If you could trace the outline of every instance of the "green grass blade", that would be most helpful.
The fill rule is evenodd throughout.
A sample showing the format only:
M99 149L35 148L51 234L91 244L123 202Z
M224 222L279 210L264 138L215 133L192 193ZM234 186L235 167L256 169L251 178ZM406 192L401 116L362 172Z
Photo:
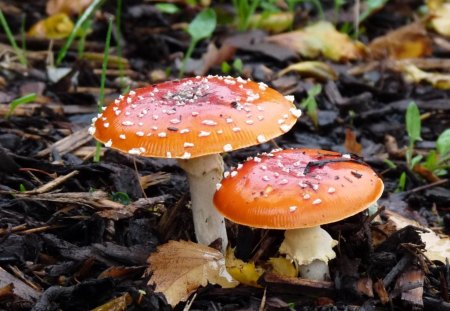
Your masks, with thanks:
M31 93L16 99L11 102L9 106L9 109L6 115L4 116L8 119L12 114L16 108L20 105L28 103L33 101L36 99L37 95L36 93Z
M60 64L66 55L73 41L84 23L97 9L105 0L94 0L91 4L84 12L80 18L77 21L72 31L61 49L58 53L56 63L56 65L60 65Z
M102 65L102 69L100 85L100 91L98 99L98 112L101 113L103 108L105 95L104 96L104 91L106 80L106 73L108 62L109 50L110 46L111 36L113 25L113 19L110 19L109 21L107 33L105 43L105 47ZM100 162L101 144L97 141L96 147L96 151L94 157L94 162Z
M23 51L21 50L17 44L6 20L1 9L0 10L0 23L3 29L6 34L11 45L15 51L20 63L25 66L27 66L27 60L25 56Z

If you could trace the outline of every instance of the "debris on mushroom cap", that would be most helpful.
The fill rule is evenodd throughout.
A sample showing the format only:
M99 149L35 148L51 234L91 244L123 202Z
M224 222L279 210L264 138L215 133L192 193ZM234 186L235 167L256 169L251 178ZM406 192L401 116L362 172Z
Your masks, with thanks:
M291 98L286 99L282 94L264 84L233 77L210 76L206 77L185 78L181 80L165 82L160 84L130 91L127 95L121 96L112 103L94 120L89 132L98 140L115 149L144 156L165 157L169 154L173 158L187 158L230 151L265 142L290 130L302 112L294 106Z
M362 211L375 202L381 196L384 187L382 181L369 166L357 159L331 151L307 149L291 149L259 155L241 165L238 174L233 175L225 173L220 187L215 194L214 203L219 212L225 217L236 223L259 228L282 229L307 228L341 220Z

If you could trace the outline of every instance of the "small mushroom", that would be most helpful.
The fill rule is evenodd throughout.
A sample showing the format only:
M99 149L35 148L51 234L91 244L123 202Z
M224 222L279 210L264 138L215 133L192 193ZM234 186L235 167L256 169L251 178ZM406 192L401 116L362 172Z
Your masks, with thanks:
M286 98L281 94L262 83L257 83L239 78L215 76L189 78L167 82L134 90L114 101L98 117L94 118L90 133L107 147L137 155L149 157L175 158L187 174L190 187L194 225L198 242L208 245L218 238L222 239L223 250L227 243L224 219L215 209L212 202L214 192L223 175L223 161L220 153L259 144L283 134L293 126L300 115L300 110L296 109L291 98Z
M223 180L214 197L214 204L221 214L233 222L251 227L271 229L285 229L285 238L279 251L296 262L302 277L319 280L323 280L329 273L327 262L336 256L332 248L338 243L319 225L335 222L351 216L366 209L378 200L384 190L383 182L369 166L351 156L324 150L298 149L276 151L253 158L241 165L239 170L229 173Z

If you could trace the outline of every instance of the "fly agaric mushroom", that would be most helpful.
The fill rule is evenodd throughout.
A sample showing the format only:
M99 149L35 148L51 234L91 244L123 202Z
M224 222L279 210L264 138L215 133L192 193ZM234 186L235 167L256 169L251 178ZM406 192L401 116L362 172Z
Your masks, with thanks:
M286 230L284 239L279 251L295 262L303 278L322 280L329 274L327 262L336 256L332 248L337 244L325 230L321 229L320 225L338 221L351 216L366 209L377 201L381 195L384 187L382 181L370 167L349 155L323 150L301 149L292 149L282 151L276 150L271 153L255 157L240 165L223 179L214 197L214 203L219 212L233 222L251 227Z
M214 76L207 76L171 81L130 91L127 95L119 97L94 119L90 132L95 138L109 147L132 154L149 157L175 158L187 174L190 187L194 226L198 242L208 245L218 238L222 239L223 251L227 244L227 240L224 219L214 208L212 200L217 184L222 178L224 165L220 152L227 152L265 142L290 130L302 112L293 105L293 97L286 97L264 84L238 78Z

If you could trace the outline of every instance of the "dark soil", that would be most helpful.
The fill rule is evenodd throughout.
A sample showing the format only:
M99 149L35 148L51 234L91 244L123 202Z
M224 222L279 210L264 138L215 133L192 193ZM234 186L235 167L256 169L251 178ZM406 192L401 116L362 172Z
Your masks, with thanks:
M40 39L26 39L29 54L29 68L23 69L5 47L10 43L5 35L0 34L0 197L0 310L88 310L100 306L117 297L129 294L127 310L171 310L163 296L148 285L147 258L161 244L169 240L195 240L186 177L175 161L131 156L106 148L98 164L91 161L96 142L86 133L92 118L96 115L100 81L100 72L108 16L115 13L115 1L106 1L94 20L84 51L98 53L101 61L78 59L75 45L60 66L68 68L69 74L52 83L46 71L47 49L58 51L65 41ZM258 310L263 303L265 310L450 310L449 286L450 272L448 264L428 261L423 255L424 245L419 235L420 229L410 226L387 234L381 225L389 216L384 211L392 211L446 233L450 231L450 194L447 174L432 182L408 168L401 148L409 143L405 128L405 111L410 101L415 101L426 118L422 123L422 140L416 144L416 152L424 154L434 149L437 136L450 126L450 93L425 84L415 85L405 82L400 74L384 68L382 62L360 77L345 73L357 63L330 64L340 75L336 81L320 82L294 73L278 78L275 73L300 59L238 48L235 55L244 61L243 73L229 73L264 82L285 94L295 95L297 106L315 84L322 83L323 91L318 97L318 127L304 114L290 132L274 141L281 148L304 147L346 152L346 132L354 133L362 148L362 158L382 176L386 187L375 222L364 213L324 227L340 244L337 258L330 263L332 281L315 284L300 280L296 283L273 275L263 275L260 288L242 286L232 289L223 289L212 285L199 289L190 310ZM122 32L113 34L111 55L115 54L117 41L122 39L124 56L127 61L125 72L132 88L176 78L181 57L188 47L189 37L178 25L191 21L200 8L181 5L183 12L172 15L162 14L148 1L124 1L122 16ZM282 237L282 232L257 230L251 231L228 222L230 241L237 249L237 257L261 262L276 253ZM364 42L410 22L420 1L408 1L394 14L395 3L375 13L365 23L366 34L360 38ZM44 0L2 1L0 5L13 32L18 35L24 13L26 29L46 16ZM232 152L224 157L228 166L234 166L248 157L275 148L272 142ZM117 72L107 74L106 91L107 102L117 97L121 90ZM10 101L32 92L39 94L34 102L19 106L10 118L5 117ZM213 37L218 46L236 31L228 25L219 25ZM316 19L314 10L306 4L299 25ZM450 57L450 50L435 48L432 56L444 59ZM396 192L401 172L406 172L406 187L403 192ZM411 298L403 293L412 289L423 289L423 301L415 296ZM196 48L193 57L199 58L206 52L207 39ZM384 240L374 247L374 232L381 232ZM226 1L213 1L213 5L231 10ZM222 74L219 66L213 66L207 74ZM351 13L352 5L344 6L342 17ZM324 11L332 11L331 1L324 1ZM100 310L123 310L117 304ZM397 166L393 168L384 162L388 158ZM140 188L140 178L146 178L144 189ZM7 287L14 283L14 295ZM400 149L392 150L393 140ZM174 309L183 310L185 302Z

